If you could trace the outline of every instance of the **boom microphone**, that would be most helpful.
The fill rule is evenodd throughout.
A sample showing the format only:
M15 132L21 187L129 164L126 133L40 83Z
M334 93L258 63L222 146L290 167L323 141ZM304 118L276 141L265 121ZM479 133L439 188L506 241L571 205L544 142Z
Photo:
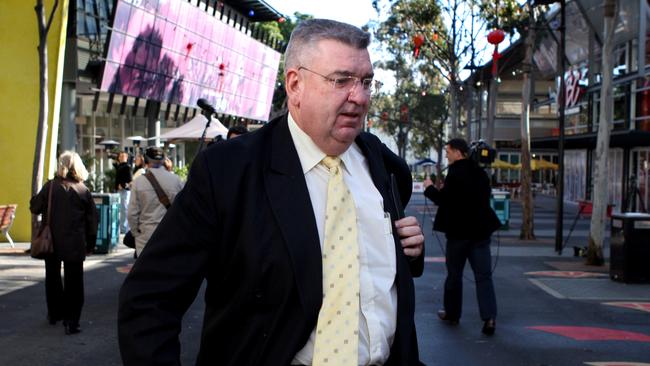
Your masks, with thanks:
M215 114L216 113L216 109L206 100L202 98L199 98L197 101L197 106L203 110L211 114Z

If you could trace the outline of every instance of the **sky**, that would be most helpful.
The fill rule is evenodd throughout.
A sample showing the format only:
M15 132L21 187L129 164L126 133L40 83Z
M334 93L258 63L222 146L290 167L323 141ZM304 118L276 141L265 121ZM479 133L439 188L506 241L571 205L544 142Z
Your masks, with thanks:
M373 9L371 0L330 0L326 2L319 0L264 0L271 6L281 13L287 16L292 16L296 11L301 13L313 15L314 17L331 19L345 22L360 27L366 24L372 18L377 16L377 12Z
M376 11L372 6L372 0L330 0L326 2L319 0L264 0L270 5L279 12L287 16L292 16L296 12L312 15L318 18L325 18L345 22L360 27L364 26L371 20L377 20L378 16ZM375 79L380 80L383 84L382 90L386 91L394 88L395 79L390 72L375 69ZM369 49L372 62L380 60L382 56L371 46Z

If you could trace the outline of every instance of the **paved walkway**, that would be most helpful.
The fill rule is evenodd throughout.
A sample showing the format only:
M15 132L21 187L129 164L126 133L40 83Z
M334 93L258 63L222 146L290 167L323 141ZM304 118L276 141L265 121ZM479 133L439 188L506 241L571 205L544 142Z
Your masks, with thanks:
M490 337L482 336L471 271L465 272L464 311L460 324L454 327L445 325L437 319L436 312L442 305L442 291L445 275L443 247L445 237L431 232L431 220L436 209L419 194L415 194L409 206L409 213L417 215L423 224L426 238L426 259L424 275L416 280L416 323L422 361L429 365L600 365L650 365L650 284L628 284L611 281L607 266L597 267L585 266L583 258L573 257L573 250L566 250L562 256L555 254L553 240L541 234L555 225L552 220L536 220L537 241L518 242L518 222L521 212L517 202L513 202L511 228L493 240L494 277L499 307L496 336ZM66 337L61 326L50 326L45 319L43 278L44 274L43 263L24 254L27 244L21 243L18 250L10 251L7 244L0 243L0 365L121 365L116 336L116 307L119 288L133 261L131 249L123 247L111 254L90 256L85 265L86 300L82 316L82 334ZM203 309L201 292L185 317L181 337L182 351L181 360L184 365L194 364L200 337ZM544 214L552 216L553 199L538 196L535 205L540 217ZM588 220L580 219L576 226L581 229L570 241L570 245L585 245ZM568 207L565 217L565 227L569 228L574 216Z

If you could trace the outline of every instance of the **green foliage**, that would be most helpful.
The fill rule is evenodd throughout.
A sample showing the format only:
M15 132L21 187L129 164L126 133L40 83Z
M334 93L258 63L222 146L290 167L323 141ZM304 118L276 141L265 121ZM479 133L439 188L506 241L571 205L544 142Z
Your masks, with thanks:
M418 103L415 106L412 112L412 131L411 144L414 154L421 157L429 156L429 149L433 147L437 148L442 146L444 138L444 124L448 117L448 101L446 95L436 94L428 94L418 99Z
M515 0L500 0L496 2L489 0L481 0L480 9L482 17L487 21L488 29L500 29L512 36L515 32L524 33L524 29L527 25L528 21L528 15L527 10L523 7Z
M281 23L275 21L262 23L272 23L274 27L276 27L280 35L278 39L286 44L289 40L292 32L298 24L302 21L313 18L313 15L303 14L299 12L295 12L293 17L286 18L285 22ZM286 92L285 87L284 64L283 59L279 66L276 82L276 86L274 91L272 103L272 108L274 112L279 112L286 109Z
M187 179L189 171L189 166L191 165L184 165L183 167L179 167L177 166L173 167L173 173L176 174L184 183Z

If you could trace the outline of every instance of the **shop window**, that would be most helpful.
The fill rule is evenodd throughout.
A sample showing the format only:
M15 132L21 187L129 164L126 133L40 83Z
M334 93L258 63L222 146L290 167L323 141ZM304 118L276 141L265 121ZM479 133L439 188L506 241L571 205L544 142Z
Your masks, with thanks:
M650 76L643 79L638 79L636 84L635 99L636 108L635 109L635 116L636 128L637 130L650 131Z
M564 175L564 184L565 188L564 193L564 199L568 201L575 201L584 200L586 196L586 170L587 154L586 150L569 150L565 152L564 159L564 164L565 168Z
M627 104L627 98L626 94L629 87L629 83L624 85L619 85L614 87L613 92L614 99L612 129L615 130L620 130L625 129L625 123L628 117ZM593 125L593 131L596 132L600 121L600 92L594 92L594 106L593 110L594 114Z

